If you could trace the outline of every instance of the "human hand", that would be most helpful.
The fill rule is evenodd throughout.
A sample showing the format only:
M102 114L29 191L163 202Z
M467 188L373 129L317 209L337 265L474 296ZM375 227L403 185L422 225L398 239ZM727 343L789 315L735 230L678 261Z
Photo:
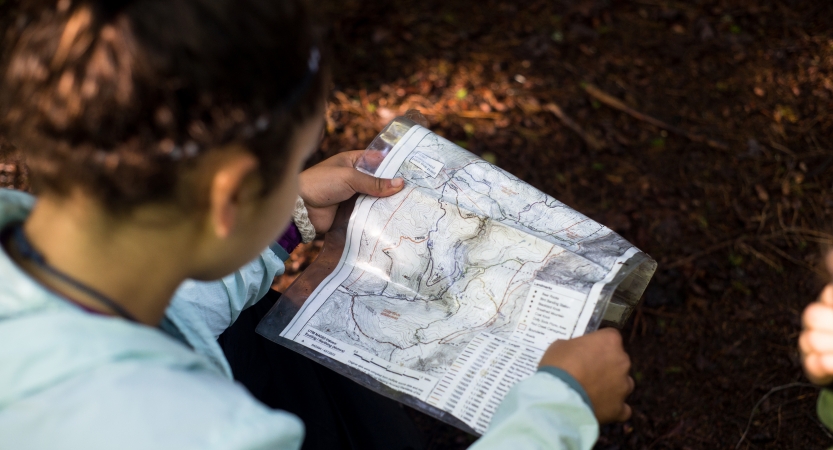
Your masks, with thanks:
M819 385L826 385L833 382L833 284L828 284L820 295L818 301L807 306L802 316L803 328L799 338L799 348L805 373L810 381Z
M362 149L340 153L325 160L300 173L299 178L299 185L300 195L306 206L311 222L317 233L326 233L332 225L339 203L349 199L356 193L372 195L378 197L387 197L401 191L404 186L404 180L400 178L392 179L377 178L360 172L353 167L363 153Z
M635 386L634 380L628 375L631 365L630 358L624 350L620 333L613 328L606 328L574 339L557 341L550 345L541 360L539 366L553 366L563 369L576 379L585 390L590 399L597 419L601 424L617 421L624 421L631 417L632 409L624 400L632 392Z

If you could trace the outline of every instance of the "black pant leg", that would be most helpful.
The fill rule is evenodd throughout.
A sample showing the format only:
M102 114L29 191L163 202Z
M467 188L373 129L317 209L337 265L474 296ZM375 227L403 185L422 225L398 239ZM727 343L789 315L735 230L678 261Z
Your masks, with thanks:
M244 311L235 323L219 337L219 342L231 366L235 379L245 386L252 394L267 406L292 412L302 419L306 428L303 450L402 450L423 448L422 436L400 404L365 388L321 365L255 333L256 326L281 295L274 291L270 292L255 305Z

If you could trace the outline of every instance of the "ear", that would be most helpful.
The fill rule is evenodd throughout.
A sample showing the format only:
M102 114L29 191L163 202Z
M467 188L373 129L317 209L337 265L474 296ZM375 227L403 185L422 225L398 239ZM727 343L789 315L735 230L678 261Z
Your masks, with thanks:
M234 230L238 223L243 203L251 197L252 192L256 187L252 181L258 166L258 161L249 151L230 151L225 154L211 180L210 197L210 218L214 233L219 238L227 238Z

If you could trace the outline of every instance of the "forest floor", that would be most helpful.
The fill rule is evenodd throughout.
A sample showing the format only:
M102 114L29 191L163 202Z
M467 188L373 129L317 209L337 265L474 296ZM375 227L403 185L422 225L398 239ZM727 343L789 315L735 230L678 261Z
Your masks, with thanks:
M726 1L503 1L429 0L406 2L342 0L329 2L335 89L329 107L327 136L316 160L343 150L364 148L387 121L413 107L422 110L432 129L620 233L660 262L642 305L623 331L638 386L630 400L635 412L629 423L604 426L597 449L822 449L833 443L814 415L818 389L806 386L795 348L803 306L814 300L826 278L820 255L833 241L833 25L833 6L830 2ZM466 448L472 438L416 413L435 450ZM669 124L664 129L608 106L605 95L589 95L588 84L637 111ZM317 254L320 242L294 254L284 286ZM582 129L583 137L556 117L553 104ZM675 127L695 135L694 140L676 131Z
M418 2L335 0L321 4L328 18L334 59L334 90L329 103L326 138L311 164L343 150L364 148L387 122L411 108L421 109L432 129L620 233L660 263L642 304L623 331L638 386L630 399L635 414L627 423L603 426L597 449L821 449L833 445L833 438L815 418L817 392L802 375L796 348L801 312L828 279L820 257L833 241L833 5L830 1L701 0L695 1L637 0L532 0L520 3L508 0L425 0ZM429 437L431 449L463 449L474 438L414 411L413 416ZM295 251L276 287L283 288L318 254L320 241ZM25 172L13 154L0 158L0 186L25 187ZM644 114L665 122L657 127Z

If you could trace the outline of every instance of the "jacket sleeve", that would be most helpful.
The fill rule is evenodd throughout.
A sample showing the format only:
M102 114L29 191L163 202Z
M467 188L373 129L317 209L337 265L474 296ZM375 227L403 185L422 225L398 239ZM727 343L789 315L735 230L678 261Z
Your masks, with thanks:
M285 251L279 256L275 250L270 248L263 251L259 256L236 271L219 280L207 282L188 280L181 285L175 294L171 306L178 310L189 309L195 314L188 314L206 324L214 340L234 323L243 310L251 306L263 297L271 286L275 276L284 273L284 260L289 258Z
M495 414L487 431L470 449L475 450L509 449L590 450L598 439L599 427L593 412L586 399L586 395L578 383L565 372L551 371L540 371L531 377L515 385L506 396Z
M216 338L234 323L243 310L253 305L265 295L272 285L274 277L284 271L284 262L290 255L276 244L269 248L265 249L259 256L236 271L219 280L204 282L186 280L176 292L168 308L160 326L165 332L189 345L197 352L206 356L230 377L231 371Z

